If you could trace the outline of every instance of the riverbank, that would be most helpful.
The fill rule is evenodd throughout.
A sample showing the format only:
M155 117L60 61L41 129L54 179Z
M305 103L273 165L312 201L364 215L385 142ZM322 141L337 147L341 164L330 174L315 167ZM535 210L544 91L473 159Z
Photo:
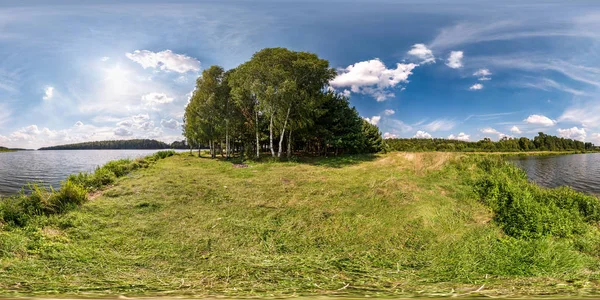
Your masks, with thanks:
M251 163L244 165L181 154L156 161L152 167L138 169L120 178L81 206L62 213L36 216L19 226L4 222L0 231L0 293L7 295L49 295L206 296L210 295L241 296L344 295L366 296L449 296L588 295L600 288L598 229L591 225L598 217L598 199L565 189L547 190L528 184L523 172L501 160L453 153L396 153L381 155L348 156L295 162ZM501 199L524 199L516 204Z

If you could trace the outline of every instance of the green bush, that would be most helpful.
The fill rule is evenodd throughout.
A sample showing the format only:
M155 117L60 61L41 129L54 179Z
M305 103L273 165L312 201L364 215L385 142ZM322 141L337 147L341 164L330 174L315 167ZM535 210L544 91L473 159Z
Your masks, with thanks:
M479 196L482 202L488 206L494 213L494 219L508 235L521 238L539 238L545 236L567 237L585 232L588 228L587 223L596 222L600 219L600 202L596 197L577 192L569 188L548 189L542 188L528 181L526 173L514 165L499 158L477 158L476 164L481 174L474 182L474 190Z

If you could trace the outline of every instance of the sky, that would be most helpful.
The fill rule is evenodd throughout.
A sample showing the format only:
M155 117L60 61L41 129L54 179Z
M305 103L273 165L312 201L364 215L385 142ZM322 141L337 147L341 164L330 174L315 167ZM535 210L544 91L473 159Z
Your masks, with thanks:
M285 47L292 50L312 52L329 61L339 74L330 83L331 88L347 96L363 118L379 127L384 137L434 137L474 141L488 137L495 140L505 137L533 137L539 132L600 144L600 50L600 1L449 1L441 0L401 1L379 0L321 1L91 1L5 1L0 1L0 146L30 148L95 140L151 138L169 142L182 139L181 126L185 106L203 69L215 64L230 69L246 61L258 50L268 47Z

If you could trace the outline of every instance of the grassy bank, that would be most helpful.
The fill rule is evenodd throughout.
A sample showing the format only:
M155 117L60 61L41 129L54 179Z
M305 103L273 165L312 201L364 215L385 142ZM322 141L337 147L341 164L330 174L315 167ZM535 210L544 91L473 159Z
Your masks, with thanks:
M528 183L523 172L500 159L447 153L392 153L378 156L351 156L283 163L253 163L242 165L181 154L155 161L151 167L127 171L113 178L110 188L101 189L81 205L60 212L33 214L23 224L4 219L0 233L0 292L6 294L228 295L233 296L327 294L420 296L425 295L470 295L593 294L599 286L600 240L596 224L599 220L598 199L565 189L547 190ZM95 189L83 175L70 181L89 190Z

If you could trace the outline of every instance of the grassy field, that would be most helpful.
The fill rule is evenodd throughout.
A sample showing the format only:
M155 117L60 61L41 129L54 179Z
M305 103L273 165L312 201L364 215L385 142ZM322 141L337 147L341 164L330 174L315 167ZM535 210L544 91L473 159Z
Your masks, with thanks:
M515 171L499 162L489 166L470 156L450 153L391 153L385 155L351 156L295 162L251 163L244 165L181 154L161 160L151 167L132 172L101 192L94 193L85 204L66 213L35 217L24 226L1 225L0 234L0 293L5 295L109 295L148 296L180 295L269 296L324 295L383 296L451 296L582 295L595 294L599 288L598 229L572 209L561 204L557 211L576 217L544 221L558 226L541 228L528 228L525 236L508 225L500 198L508 192L522 192L532 199L544 190L521 183L515 191L487 182L505 175L511 181ZM496 177L488 177L495 169L504 170ZM499 187L499 191L492 195L490 187ZM592 201L582 195L581 201Z

